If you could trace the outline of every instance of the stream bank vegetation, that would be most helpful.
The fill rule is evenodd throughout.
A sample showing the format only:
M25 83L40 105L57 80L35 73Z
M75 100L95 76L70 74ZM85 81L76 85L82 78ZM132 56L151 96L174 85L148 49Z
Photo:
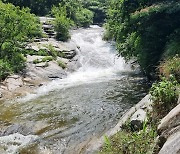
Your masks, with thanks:
M173 58L163 61L159 67L160 74L160 80L153 84L151 88L149 93L151 94L151 100L153 101L152 108L148 113L147 118L144 122L142 129L134 130L130 122L128 121L122 126L121 130L113 136L109 138L105 137L103 146L99 152L99 154L134 154L132 153L139 154L157 154L161 148L159 144L157 139L158 135L157 128L159 123L161 119L169 113L173 108L177 106L178 99L180 94L180 84L179 80L180 70L180 58L175 56Z
M180 3L176 0L159 0L161 1L153 0L136 0L138 1L124 0L120 1L112 0L109 7L107 15L106 32L104 38L107 39L112 39L116 41L118 50L120 55L124 57L128 60L132 58L136 59L145 75L151 79L155 76L157 66L159 65L161 60L166 59L180 54L179 47L180 49L179 41L180 37L180 17Z
M158 153L161 147L156 146L157 128L159 121L177 105L177 101L180 94L180 17L180 3L176 0L162 0L158 1L154 0L136 0L138 1L124 0L120 1L112 0L107 14L106 32L103 39L111 40L115 40L119 54L127 60L134 58L140 64L142 72L150 79L157 80L152 86L150 90L151 98L153 102L152 107L152 111L149 112L148 119L141 130L132 130L130 123L127 122L126 127L122 127L122 130L110 138L105 137L105 143L99 153L104 154L131 154Z
M5 79L8 75L12 73L16 73L22 70L25 66L25 62L26 60L25 56L26 50L25 52L25 47L28 41L35 37L41 37L42 32L41 28L40 23L36 16L30 13L30 10L27 8L20 9L19 7L15 7L14 5L10 4L5 4L0 1L0 31L0 80L1 80Z

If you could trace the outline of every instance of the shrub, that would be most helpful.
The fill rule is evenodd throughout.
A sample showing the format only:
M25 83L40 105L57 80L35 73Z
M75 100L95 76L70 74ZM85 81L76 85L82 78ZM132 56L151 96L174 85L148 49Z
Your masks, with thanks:
M67 65L63 62L59 60L58 62L57 60L58 65L62 68L64 69L67 68Z
M52 11L51 11L55 18L55 20L53 22L55 29L56 33L57 31L56 38L60 41L67 41L70 37L69 30L71 26L72 22L67 16L66 8L65 6L61 6L60 3L58 7L53 6L55 7L52 8Z
M114 39L117 43L118 50L120 54L127 59L132 58L137 60L141 67L143 72L151 79L154 75L155 70L164 55L171 56L175 54L179 53L179 28L180 18L178 18L180 14L180 8L177 1L173 1L161 0L158 4L156 0L152 1L145 1L139 0L135 1L129 0L122 0L120 1L111 1L111 4L108 10L108 17L106 25L107 31L105 36L106 40L108 37Z
M152 102L153 100L153 105L154 109L158 114L163 116L165 114L171 110L176 105L178 98L178 92L176 90L176 86L178 85L176 80L172 79L168 80L167 79L163 77L162 80L162 81L153 84L150 90L151 98Z
M67 41L70 37L69 29L70 27L70 20L66 18L66 17L62 15L63 16L56 16L56 18L54 22L55 31L57 32L56 36L57 40L62 41Z
M37 52L39 53L35 52L35 55L44 56L48 56L49 55L46 49L41 49Z
M4 80L6 77L12 73L12 71L11 67L9 63L1 59L0 60L0 80Z
M25 63L26 59L23 54L19 53L15 53L11 60L9 60L9 62L13 72L17 73L25 68Z
M33 59L33 64L36 64L41 63L41 60L37 59L35 59L34 61Z
M5 4L0 1L0 31L0 57L2 70L0 74L0 79L5 78L8 74L9 76L9 72L18 72L22 70L25 66L24 61L25 63L25 59L23 55L24 54L26 54L26 51L24 49L28 41L36 36L40 37L42 33L41 32L40 22L36 16L30 13L30 10L26 8L21 9L18 7L16 7L11 4Z
M176 29L172 35L171 35L169 40L166 45L164 54L162 55L166 58L171 58L177 55L179 55L180 57L180 42L179 44L180 40L180 36L179 38L180 34L180 29Z
M53 60L53 57L51 56L47 56L43 58L41 62L48 62Z
M164 76L169 79L171 76L174 76L176 80L180 83L180 57L176 56L167 60L165 60L161 63L159 68L160 72L160 74Z
M83 27L89 27L93 22L93 16L94 16L93 12L87 9L82 9L78 11L77 11L75 15L75 22L78 26Z
M47 47L49 51L48 50L49 55L50 55L55 58L57 58L58 54L54 47L53 48L52 44L49 44L44 47Z
M155 141L157 134L155 130L154 126L144 124L144 126L143 130L137 132L133 132L129 131L130 129L127 130L127 131L123 129L110 138L105 137L105 144L99 153L102 154L139 154L152 153L153 151Z

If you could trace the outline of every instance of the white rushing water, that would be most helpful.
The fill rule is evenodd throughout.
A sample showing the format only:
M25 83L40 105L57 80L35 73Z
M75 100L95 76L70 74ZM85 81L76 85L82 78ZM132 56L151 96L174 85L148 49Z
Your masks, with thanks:
M131 70L128 64L126 64L122 57L118 57L114 46L110 45L111 44L107 42L102 40L103 30L104 29L98 26L91 26L91 28L87 29L80 29L73 32L72 33L72 37L71 41L76 44L79 48L78 53L79 59L81 66L78 70L73 73L69 74L66 79L57 80L53 81L47 85L40 87L34 94L30 94L20 100L26 101L37 98L37 97L45 95L49 92L58 89L66 88L82 84L96 82L101 82L113 79L116 79L117 75L117 73L121 72L126 71L126 72Z
M118 57L115 49L112 44L102 40L103 30L104 29L97 26L93 26L88 29L81 29L73 31L71 41L75 43L79 47L78 55L81 66L79 69L74 72L69 74L66 78L59 80L55 80L36 90L34 94L30 94L18 100L1 103L0 122L9 123L9 127L3 136L0 137L0 154L12 154L17 153L20 151L25 151L25 153L46 154L76 154L79 150L84 148L89 141L102 135L106 131L115 126L121 116L141 98L145 95L145 89L142 82L139 82L138 74L134 73L121 57Z

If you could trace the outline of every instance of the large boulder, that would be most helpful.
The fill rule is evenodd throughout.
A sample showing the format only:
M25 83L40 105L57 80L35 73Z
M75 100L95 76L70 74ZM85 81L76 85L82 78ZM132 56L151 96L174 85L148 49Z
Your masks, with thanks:
M162 148L159 153L162 154L170 154L168 153L175 154L180 153L180 103L179 105L180 98L178 101L178 105L172 110L168 113L168 115L163 118L160 123L158 127L158 131L159 137L158 143L157 143L160 148L162 147Z
M170 111L168 115L162 119L160 125L158 127L158 132L160 135L163 131L167 130L170 130L175 127L179 125L180 125L180 104L178 105L177 105L174 109Z
M180 131L177 131L179 132L173 134L169 137L164 145L160 151L159 154L179 154L180 152Z

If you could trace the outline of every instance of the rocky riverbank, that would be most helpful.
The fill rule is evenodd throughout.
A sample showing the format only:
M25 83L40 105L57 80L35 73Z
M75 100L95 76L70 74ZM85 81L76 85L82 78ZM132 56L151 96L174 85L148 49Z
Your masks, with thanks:
M65 78L69 73L74 71L75 70L80 67L80 64L78 60L78 54L79 47L78 47L72 42L61 42L56 40L55 37L56 34L52 25L50 21L52 21L52 18L40 17L40 22L41 20L44 36L43 38L38 38L34 39L34 41L29 43L26 48L28 50L32 52L34 54L28 55L27 54L26 61L26 69L22 72L19 74L14 74L10 76L7 77L4 81L0 83L0 100L12 99L13 98L20 96L26 95L27 93L31 93L37 88L47 83L48 82L53 80ZM39 55L40 52L44 52L49 53L49 56L45 56ZM57 56L56 58L51 59L52 55L52 52L56 52Z
M164 118L159 121L158 119L158 118L153 120L158 120L158 125L155 129L155 132L157 132L157 136L153 142L148 141L148 138L142 138L144 139L144 143L148 142L148 144L152 146L149 152L149 153L162 154L179 154L180 150L180 119L180 95L177 103L178 105L169 112ZM153 103L150 98L152 96L148 95L147 95L136 105L129 110L128 112L124 114L117 125L113 128L104 134L104 136L97 138L92 139L89 143L82 147L82 151L80 153L92 154L98 153L99 150L103 147L105 140L105 136L111 138L119 133L124 130L123 129L124 125L129 124L129 125L133 131L138 131L146 128L143 128L144 122L147 121L148 123L148 118L151 118L151 116L147 114L151 113L155 112L154 111L152 107ZM101 153L104 154L109 153L106 150ZM109 151L113 152L110 148ZM110 141L105 141L110 143L111 144ZM114 146L115 145L108 145L110 146ZM150 130L146 130L147 132ZM118 137L122 137L124 136L120 136ZM120 138L117 140L121 140ZM121 145L116 145L119 146ZM113 147L108 147L111 148Z

